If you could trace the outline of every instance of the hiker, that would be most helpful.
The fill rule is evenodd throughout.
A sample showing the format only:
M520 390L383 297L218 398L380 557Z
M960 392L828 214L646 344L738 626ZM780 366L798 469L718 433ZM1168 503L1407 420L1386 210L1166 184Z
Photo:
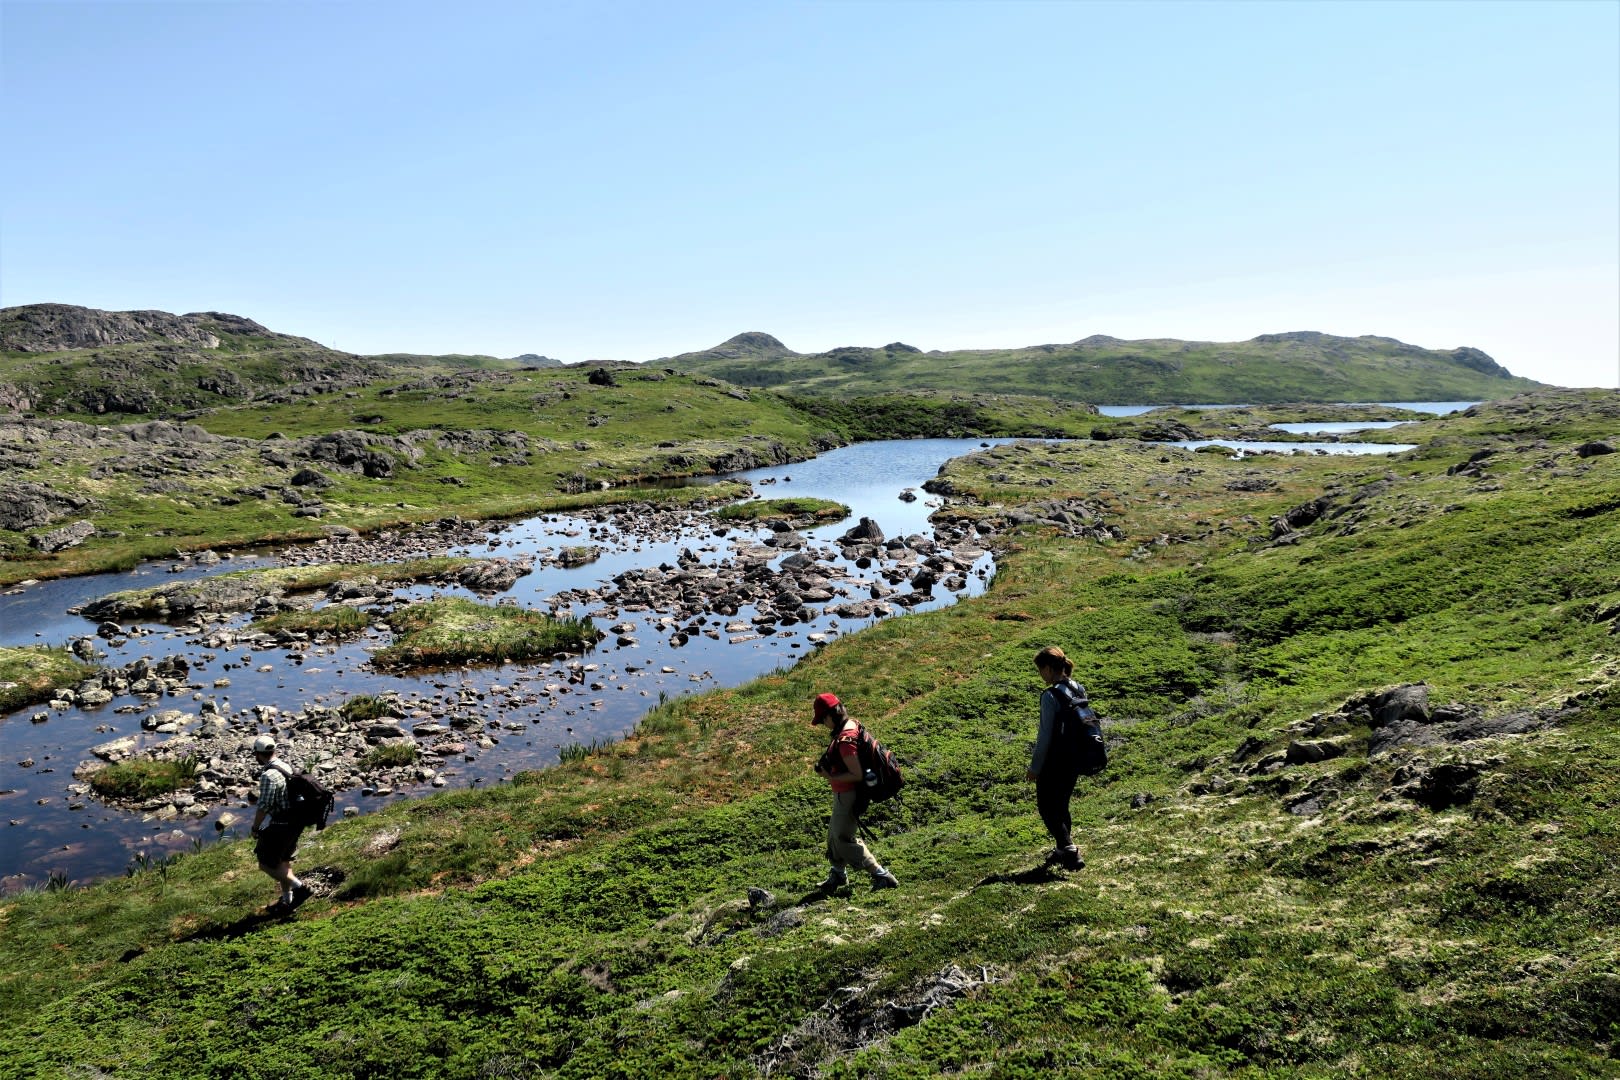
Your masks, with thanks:
M270 735L258 735L252 743L252 751L261 770L259 795L250 834L257 840L255 852L260 869L278 883L281 889L280 897L266 909L272 915L289 914L311 896L313 891L292 873L292 864L302 827L277 818L288 812L287 777L295 771L275 755L277 744Z
M1088 770L1083 759L1080 739L1065 737L1062 729L1069 710L1075 701L1083 706L1087 701L1085 689L1072 679L1073 664L1059 647L1042 648L1035 656L1036 668L1046 687L1041 693L1039 730L1025 778L1035 782L1037 811L1056 846L1045 862L1071 869L1082 869L1085 864L1078 848L1073 842L1070 801L1079 776Z
M873 889L895 888L899 883L895 876L877 861L859 837L860 817L866 806L864 787L866 778L858 753L860 725L848 716L847 710L834 694L824 693L814 697L812 723L818 725L826 724L831 734L831 743L815 764L815 772L828 781L833 794L833 804L828 836L827 855L831 870L817 888L829 892L847 885L847 867L853 866L869 873Z

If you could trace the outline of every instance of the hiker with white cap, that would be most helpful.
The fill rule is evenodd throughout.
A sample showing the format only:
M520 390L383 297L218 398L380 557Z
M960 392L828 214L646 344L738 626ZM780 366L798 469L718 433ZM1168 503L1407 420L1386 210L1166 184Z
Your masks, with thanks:
M311 896L313 891L292 873L292 863L303 826L286 820L290 806L287 791L287 777L295 771L276 755L277 744L270 735L259 735L252 742L252 752L261 769L260 788L251 834L257 841L255 852L260 869L280 885L280 897L266 910L273 915L289 914Z

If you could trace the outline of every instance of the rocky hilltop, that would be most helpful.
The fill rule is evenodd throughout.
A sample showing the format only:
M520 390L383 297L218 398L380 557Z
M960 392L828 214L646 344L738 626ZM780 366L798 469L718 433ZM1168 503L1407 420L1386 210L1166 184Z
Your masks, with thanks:
M417 378L443 371L512 364L492 357L361 356L332 349L311 339L272 331L252 319L217 311L177 315L161 311L107 311L65 304L38 304L0 309L0 413L184 420L208 409L239 403L284 400L350 390L392 377ZM530 367L562 366L558 361L535 355L523 362Z
M679 365L688 361L753 359L798 357L802 355L792 350L776 337L763 332L749 331L734 336L710 349L661 358L654 363Z
M273 332L251 319L227 313L207 312L179 315L153 310L113 312L67 304L37 304L0 309L0 349L17 352L39 353L117 345L165 342L205 349L219 348L223 335L244 335L287 342L308 342L302 339Z

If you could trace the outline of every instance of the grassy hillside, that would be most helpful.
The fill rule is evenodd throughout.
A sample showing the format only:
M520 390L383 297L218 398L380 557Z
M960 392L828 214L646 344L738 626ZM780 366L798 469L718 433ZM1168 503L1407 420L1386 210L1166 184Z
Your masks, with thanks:
M1541 384L1515 377L1477 349L1430 350L1375 336L1352 338L1303 332L1260 336L1245 342L1225 343L1156 339L1128 341L1098 336L1070 344L994 350L921 351L899 342L880 348L849 347L811 355L795 354L769 335L745 334L711 350L668 358L659 362L747 386L778 387L803 395L848 395L923 390L942 390L1043 396L1101 404L1252 403L1365 401L1492 400L1537 388Z
M1088 434L1096 418L1089 407L1009 399L982 399L953 407L878 398L827 416L773 393L749 392L710 379L632 368L605 375L579 368L422 374L288 400L262 401L198 413L186 427L84 429L0 418L0 497L8 481L43 486L88 502L50 522L22 528L0 527L0 584L123 566L175 551L321 537L331 525L367 531L447 516L507 517L610 500L686 498L698 493L643 488L649 478L692 476L796 460L853 440L900 434L895 417L906 416L907 434L950 435ZM88 520L99 531L80 545L50 554L30 542L67 521Z
M248 319L220 313L106 312L69 305L29 305L0 309L0 408L96 422L167 418L256 399L286 400L337 392L390 377L471 369L513 369L517 363L485 356L421 356L404 354L366 357L333 350L310 339L274 332Z
M1620 394L1539 394L1426 425L1426 446L1392 459L1195 455L1125 440L996 448L959 461L945 479L985 517L1034 501L1079 499L1125 533L1123 542L1076 541L1025 528L1005 554L990 593L943 610L884 621L754 685L661 703L628 740L495 789L440 795L341 823L306 843L299 867L328 892L285 923L255 914L269 892L244 843L220 846L90 888L32 893L0 903L0 1077L138 1076L465 1077L757 1076L1466 1077L1616 1075L1619 1041L1620 691L1614 645L1620 610L1620 456L1577 449L1620 434ZM905 797L868 815L879 854L904 883L899 890L816 896L828 798L809 770L821 742L805 722L812 693L833 689L909 763ZM1046 643L1065 647L1106 719L1113 763L1073 804L1088 867L1072 875L1049 872L1024 768L1037 705L1031 655ZM1418 719L1383 716L1381 693L1422 682L1432 707Z

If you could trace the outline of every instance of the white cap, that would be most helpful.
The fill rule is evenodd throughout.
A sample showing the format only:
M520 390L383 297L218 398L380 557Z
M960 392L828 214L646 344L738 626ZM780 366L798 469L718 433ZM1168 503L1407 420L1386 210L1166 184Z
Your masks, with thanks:
M252 749L255 754L266 753L273 753L276 748L276 742L270 735L259 735L254 740L252 744Z

